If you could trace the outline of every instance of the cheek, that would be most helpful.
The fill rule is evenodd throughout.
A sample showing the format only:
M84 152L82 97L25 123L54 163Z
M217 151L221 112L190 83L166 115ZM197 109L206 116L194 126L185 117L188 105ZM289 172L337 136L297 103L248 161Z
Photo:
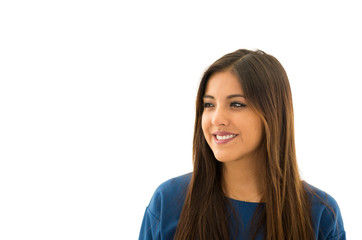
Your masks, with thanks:
M256 123L253 127L253 134L254 140L258 143L260 143L262 141L263 135L263 126L261 121L256 121Z
M206 139L208 139L209 136L208 136L210 124L210 122L207 115L205 114L202 115L201 124L202 130Z
M243 142L249 144L253 145L258 143L261 141L263 134L263 128L261 120L258 118L251 117L249 118L244 118L244 121L239 123L239 128L241 131Z

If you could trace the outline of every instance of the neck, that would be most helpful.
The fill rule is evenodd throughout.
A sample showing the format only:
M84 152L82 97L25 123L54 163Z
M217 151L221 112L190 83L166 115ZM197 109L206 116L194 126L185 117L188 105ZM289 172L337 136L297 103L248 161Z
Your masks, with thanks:
M242 201L251 202L261 202L262 198L262 190L260 178L260 166L259 164L260 160L252 159L244 159L236 161L228 162L223 163L223 186L225 195L230 198Z

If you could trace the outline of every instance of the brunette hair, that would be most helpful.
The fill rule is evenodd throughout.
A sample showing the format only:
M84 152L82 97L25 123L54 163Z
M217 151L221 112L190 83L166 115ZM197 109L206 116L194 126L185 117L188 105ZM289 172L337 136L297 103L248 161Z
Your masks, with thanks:
M259 50L255 51L241 49L225 55L215 62L207 69L202 78L199 86L196 103L196 114L193 144L193 172L179 220L175 235L175 239L179 240L190 239L206 240L231 238L230 227L230 214L226 210L229 202L223 191L222 184L222 163L217 161L204 136L201 125L201 121L204 108L203 102L207 81L216 72L231 71L239 80L249 105L261 118L264 126L264 137L261 144L264 156L261 172L263 187L262 202L265 202L265 207L259 209L261 214L255 214L254 239L261 228L265 239L270 240L293 239L301 239L306 240L315 238L312 224L310 199L306 188L300 177L296 159L294 132L294 122L292 96L287 75L284 69L277 59Z

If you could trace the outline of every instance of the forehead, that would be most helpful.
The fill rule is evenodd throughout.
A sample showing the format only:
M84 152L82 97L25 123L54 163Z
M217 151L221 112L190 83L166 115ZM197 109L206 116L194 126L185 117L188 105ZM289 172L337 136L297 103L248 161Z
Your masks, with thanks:
M224 71L226 72L219 72L212 74L208 81L206 85L205 95L225 95L234 94L238 93L241 94L243 93L241 85L238 79L233 73L229 71Z

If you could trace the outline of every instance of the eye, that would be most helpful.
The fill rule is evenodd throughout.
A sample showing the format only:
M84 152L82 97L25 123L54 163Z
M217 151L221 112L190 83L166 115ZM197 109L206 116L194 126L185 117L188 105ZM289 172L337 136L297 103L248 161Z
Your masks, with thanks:
M209 108L214 106L212 105L214 104L205 102L204 104L204 108Z
M238 102L232 102L230 105L231 107L240 108L246 107L246 105L242 103Z

